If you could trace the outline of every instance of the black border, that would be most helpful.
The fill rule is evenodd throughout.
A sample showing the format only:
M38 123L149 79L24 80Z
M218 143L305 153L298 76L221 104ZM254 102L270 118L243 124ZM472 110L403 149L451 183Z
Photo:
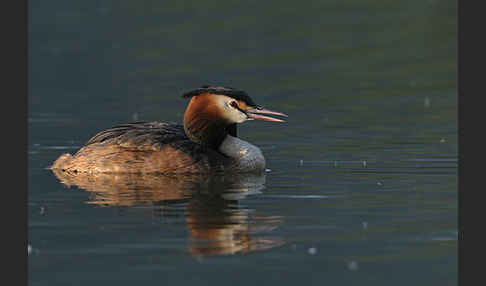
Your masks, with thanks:
M7 284L28 285L28 272L27 233L28 229L27 220L28 209L27 204L27 196L28 184L27 177L28 126L27 101L28 85L27 81L28 57L28 0L20 1L10 1L3 3L0 23L2 28L1 35L2 62L1 66L3 70L1 83L2 89L2 133L1 138L3 153L7 158L2 159L3 171L3 182L9 182L2 189L4 199L1 213L3 220L2 239L3 245L2 249L7 250L5 259L7 265L2 272L2 278Z

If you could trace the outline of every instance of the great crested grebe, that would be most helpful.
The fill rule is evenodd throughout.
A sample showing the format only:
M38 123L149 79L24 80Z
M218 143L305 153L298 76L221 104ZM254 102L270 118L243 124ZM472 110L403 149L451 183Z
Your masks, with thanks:
M236 124L251 120L261 120L277 122L285 122L262 114L271 115L287 116L282 113L268 110L256 105L246 92L232 88L206 85L197 89L184 93L183 98L191 98L184 115L184 124L153 122L136 122L119 125L100 132L93 137L80 149L73 155L67 153L60 156L52 165L50 169L73 173L167 173L254 172L263 172L265 168L265 160L259 148L237 137L237 129Z

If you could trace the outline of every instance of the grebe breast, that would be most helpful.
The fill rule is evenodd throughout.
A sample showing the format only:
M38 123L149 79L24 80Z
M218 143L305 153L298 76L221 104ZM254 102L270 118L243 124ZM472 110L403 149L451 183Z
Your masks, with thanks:
M246 172L250 171L261 172L265 170L265 159L261 151L257 146L253 145L248 142L232 136L228 134L219 147L219 152L231 158L232 163L229 167L231 171L242 172Z

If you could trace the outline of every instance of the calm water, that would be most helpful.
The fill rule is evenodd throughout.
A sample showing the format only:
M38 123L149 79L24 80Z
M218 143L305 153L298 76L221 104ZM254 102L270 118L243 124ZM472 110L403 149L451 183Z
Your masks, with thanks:
M29 110L28 285L132 285L137 282L153 285L190 285L194 283L217 285L262 285L270 283L289 285L457 285L458 194L456 1L214 1L50 1L29 1ZM289 114L288 123L249 122L240 126L240 137L262 148L269 169L264 177L235 177L223 178L111 176L59 178L47 168L62 152L74 152L95 133L112 125L136 120L181 122L186 103L181 93L205 84L220 84L246 90L258 104Z

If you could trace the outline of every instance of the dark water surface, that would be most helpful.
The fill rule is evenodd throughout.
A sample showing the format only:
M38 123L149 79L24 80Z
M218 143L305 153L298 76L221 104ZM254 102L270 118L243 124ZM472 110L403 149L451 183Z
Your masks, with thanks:
M29 110L28 285L132 285L137 282L162 285L264 285L272 282L287 285L457 285L458 194L456 1L173 1L29 1ZM288 123L249 122L240 126L239 136L263 149L269 170L264 177L178 178L171 177L111 176L57 178L47 167L63 152L74 152L95 133L112 125L136 120L181 122L187 101L181 93L208 83L245 89L257 103L289 115Z

